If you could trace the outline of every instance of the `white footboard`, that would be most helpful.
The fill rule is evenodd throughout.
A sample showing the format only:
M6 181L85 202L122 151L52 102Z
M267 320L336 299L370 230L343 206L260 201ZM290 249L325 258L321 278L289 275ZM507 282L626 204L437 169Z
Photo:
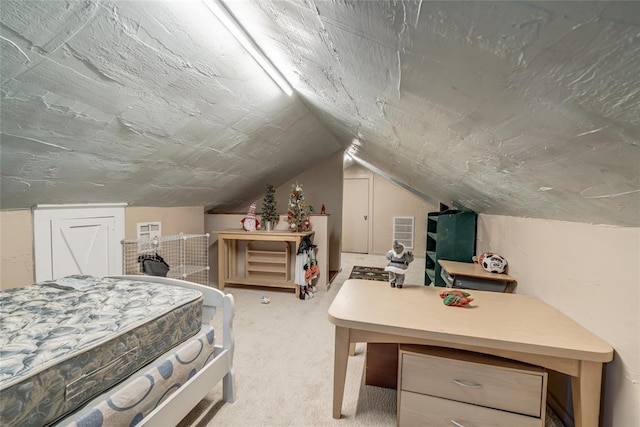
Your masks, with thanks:
M217 289L186 281L162 277L152 276L126 275L128 276L110 276L120 278L165 284L199 290L203 295L203 305L202 324L209 324L218 310L222 310L223 322L222 345L215 345L216 356L200 371L185 383L174 393L165 400L154 410L145 417L139 425L150 426L160 426L175 425L189 413L191 409L201 401L212 388L222 380L223 384L223 399L227 402L233 402L236 397L233 361L234 344L233 331L234 300L232 295L225 294Z

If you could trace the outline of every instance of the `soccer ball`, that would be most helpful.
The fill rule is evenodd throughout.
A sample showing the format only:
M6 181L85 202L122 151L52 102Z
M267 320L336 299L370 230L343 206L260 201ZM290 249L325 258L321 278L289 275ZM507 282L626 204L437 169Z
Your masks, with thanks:
M483 253L479 258L479 264L487 271L493 273L502 273L506 270L507 262L501 255L490 253Z

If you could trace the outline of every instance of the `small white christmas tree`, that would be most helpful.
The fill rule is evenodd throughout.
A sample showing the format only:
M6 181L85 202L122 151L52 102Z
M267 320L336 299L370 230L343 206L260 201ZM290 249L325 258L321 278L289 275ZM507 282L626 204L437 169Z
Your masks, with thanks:
M309 230L311 225L310 223L309 216L310 211L303 194L302 186L296 183L292 185L292 187L288 207L287 220L289 224L289 229L294 232Z

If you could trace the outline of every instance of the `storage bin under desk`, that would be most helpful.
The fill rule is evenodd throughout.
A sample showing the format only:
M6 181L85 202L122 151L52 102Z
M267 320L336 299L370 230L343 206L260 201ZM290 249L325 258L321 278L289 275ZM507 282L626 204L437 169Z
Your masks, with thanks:
M547 381L547 374L544 369L519 362L473 352L425 346L401 345L399 352L398 398L398 424L402 426L425 425L433 426L470 425L481 425L514 426L543 426L545 418Z

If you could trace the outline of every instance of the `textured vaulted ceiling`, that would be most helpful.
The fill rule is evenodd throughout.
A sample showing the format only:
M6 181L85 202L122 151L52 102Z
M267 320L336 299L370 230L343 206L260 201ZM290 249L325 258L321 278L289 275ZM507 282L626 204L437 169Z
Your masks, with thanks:
M293 98L283 94L201 2L125 1L13 2L1 1L2 141L2 209L25 208L36 203L118 201L139 205L201 205L216 209L235 205L262 191L265 182L281 183L358 140L354 158L429 199L450 202L485 213L622 225L640 226L640 4L636 2L481 2L268 0L226 1L227 6L297 91Z

